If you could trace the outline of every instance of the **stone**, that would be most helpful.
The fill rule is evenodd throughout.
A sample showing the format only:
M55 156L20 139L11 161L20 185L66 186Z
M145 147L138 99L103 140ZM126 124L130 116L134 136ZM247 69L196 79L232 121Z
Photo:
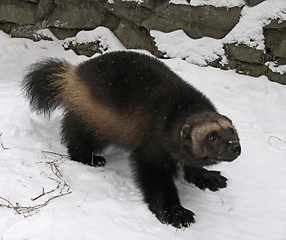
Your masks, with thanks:
M113 14L119 19L123 19L135 25L140 26L143 20L152 16L150 16L153 10L148 7L140 6L142 5L135 2L123 2L119 0L114 0L113 4L108 3L105 5L105 9L106 9Z
M84 55L88 57L90 57L94 55L96 53L100 53L101 55L102 51L100 49L100 42L98 41L94 42L91 42L83 44L76 44L70 43L68 47L65 48L66 50L71 49L77 54L80 55Z
M17 26L17 24L9 22L5 22L7 23L0 23L0 30L6 32L4 33L10 34L10 33L15 26Z
M18 38L26 38L31 39L35 41L38 41L39 39L36 33L37 29L38 31L39 29L40 28L35 25L17 25L12 28L10 33L11 37Z
M267 67L262 64L258 63L252 63L242 62L238 60L234 59L233 60L229 60L227 64L223 65L220 63L220 59L217 60L209 64L212 66L225 70L231 69L235 69L237 73L244 74L256 77L258 77L266 73L267 69Z
M143 49L147 50L156 56L160 56L162 55L157 49L154 42L151 38L148 31L144 28L139 28L135 26L132 26L129 22L125 21L122 21L114 32L115 36L121 41L126 48L135 49Z
M26 2L35 3L33 4L38 4L39 2L39 0L23 0Z
M140 2L140 6L141 6L151 9L151 10L154 9L159 6L165 3L169 2L169 0L159 0L153 1L155 0L144 0L141 4Z
M40 19L45 18L50 12L51 14L51 12L55 6L53 2L53 0L41 0L39 3L37 11L37 14Z
M278 19L274 19L272 20L271 20L269 24L265 26L264 25L264 29L279 29L283 30L281 29L286 28L286 21L281 21Z
M22 1L17 1L3 0L1 1L0 14L0 22L9 22L16 23L20 25L32 24L36 24L37 23L39 19L37 15L37 13L38 5Z
M152 17L145 20L142 24L144 26L149 30L158 30L162 31L167 32L173 31L179 29L183 29L187 35L194 39L204 37L202 36L207 36L219 39L224 37L238 22L240 17L241 7L227 8L218 8L211 6L197 6L197 7L185 5L165 4L156 9L156 16L152 18Z
M95 28L99 26L103 26L108 27L111 31L115 30L118 26L120 21L116 16L104 8L105 1L101 0L89 0L85 1L71 0L64 1L58 0L54 2L58 3L57 4L51 15L48 20L50 28L53 28L71 30L77 29L80 30L90 30Z
M10 24L6 26L6 30L5 28L4 31L9 33L13 38L23 38L32 39L33 41L46 40L54 40L54 39L38 31L44 29L42 28L46 28L44 26L40 24L34 25L24 25ZM0 28L1 30L1 26Z
M134 25L145 27L148 31L153 30L158 30L166 32L182 29L192 38L199 38L206 36L217 38L222 38L238 23L240 15L241 9L240 7L228 8L218 8L211 6L199 6L197 7L185 5L169 4L168 1L160 1L163 3L152 9L140 4L140 5L134 2L122 2L119 0L115 0L113 4L107 4L106 7L108 9L120 19L124 18L128 21L134 23Z
M237 62L237 64L236 69L235 67L237 73L243 74L255 77L258 77L262 75L266 75L265 74L267 70L267 67L262 64L247 63L243 62Z
M92 29L97 27L103 24L105 18L103 8L96 4L97 3L92 3L88 1L80 1L77 5L71 4L61 4L57 5L49 19L49 26L57 28L70 29Z
M286 73L282 74L275 72L273 72L270 68L267 74L268 79L275 82L285 85L286 85Z
M262 2L266 0L246 0L247 5L252 7L253 6L257 5Z
M242 62L251 63L255 63L255 64L259 63L263 63L263 58L264 54L263 51L255 49L243 44L225 44L224 47L227 57L230 60L234 60L234 59Z
M286 58L286 28L280 28L274 27L276 28L269 28L269 27L264 29L265 43L265 45L267 53L274 57L279 57ZM284 26L286 23L286 21L284 21L282 25Z
M79 29L66 29L53 27L49 27L50 31L54 34L54 36L60 40L64 40L64 39L76 36L76 34L81 30Z

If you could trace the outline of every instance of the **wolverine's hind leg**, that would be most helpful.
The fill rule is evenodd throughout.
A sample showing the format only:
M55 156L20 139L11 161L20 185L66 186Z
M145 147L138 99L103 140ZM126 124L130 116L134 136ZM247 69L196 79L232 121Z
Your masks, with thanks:
M81 121L78 117L71 113L67 112L64 117L62 124L62 142L67 146L69 155L72 160L78 161L88 165L97 166L104 166L106 161L102 156L98 156L108 144L108 142L97 137L90 131L85 123Z

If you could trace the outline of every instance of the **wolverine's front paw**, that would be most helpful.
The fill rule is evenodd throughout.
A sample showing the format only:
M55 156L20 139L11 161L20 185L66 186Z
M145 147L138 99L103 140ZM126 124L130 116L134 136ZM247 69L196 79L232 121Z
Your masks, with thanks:
M195 222L194 215L194 213L189 210L184 208L180 205L171 205L167 207L166 207L162 210L161 210L157 213L155 213L157 217L161 222L166 224L170 224L177 228L188 227L190 226L190 224Z
M194 180L193 181L194 184L201 189L203 189L203 190L207 188L212 191L216 191L220 189L221 188L225 188L227 185L227 178L221 175L219 171L205 171L204 174Z

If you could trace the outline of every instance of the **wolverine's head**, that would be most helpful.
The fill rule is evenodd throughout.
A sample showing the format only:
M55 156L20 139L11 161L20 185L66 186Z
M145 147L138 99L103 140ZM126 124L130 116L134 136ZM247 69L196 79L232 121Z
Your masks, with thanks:
M183 159L185 165L190 165L196 167L200 167L215 164L222 161L232 161L240 155L241 149L237 132L232 123L228 118L219 114L210 112L206 112L195 116L188 119L181 129L180 134L181 152L180 154Z

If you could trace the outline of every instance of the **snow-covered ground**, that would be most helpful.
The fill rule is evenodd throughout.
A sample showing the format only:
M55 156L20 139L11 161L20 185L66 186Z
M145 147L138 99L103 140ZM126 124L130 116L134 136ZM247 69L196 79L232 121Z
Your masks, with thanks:
M64 50L63 41L45 41L35 42L25 39L12 39L0 30L0 218L0 240L100 239L104 240L121 239L157 239L242 240L286 240L286 164L285 160L286 150L286 87L269 81L266 77L255 78L237 74L233 71L224 71L208 67L200 67L177 58L163 61L174 71L203 92L213 101L221 113L226 115L232 119L239 133L242 147L242 155L232 163L223 163L214 167L229 179L228 187L217 192L202 191L180 179L177 182L182 204L196 213L196 223L186 230L177 230L173 227L161 224L149 211L131 177L132 173L128 163L128 153L112 147L106 150L105 155L108 164L103 168L90 167L69 160L66 156L66 149L60 142L59 130L62 110L58 110L48 119L30 112L27 101L21 92L20 83L28 66L42 57L61 57L75 64L87 59L72 52ZM121 45L108 30L100 29L91 33L101 38L104 46L111 50L123 49ZM80 35L76 40L83 41L84 35Z

